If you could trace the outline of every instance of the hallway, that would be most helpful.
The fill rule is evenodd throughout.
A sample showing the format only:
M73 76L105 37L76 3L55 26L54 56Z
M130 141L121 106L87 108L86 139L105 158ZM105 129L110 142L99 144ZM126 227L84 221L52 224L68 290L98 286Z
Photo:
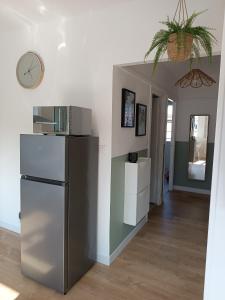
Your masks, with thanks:
M59 299L94 300L183 300L203 300L204 273L208 223L209 201L208 196L179 192L167 193L167 198L163 207L154 207L151 212L150 220L128 246L116 261L109 267L98 264L65 296L61 296L53 291L43 287L21 275L20 270L19 238L15 234L0 230L0 300L7 300L55 300ZM9 297L10 290L15 297Z

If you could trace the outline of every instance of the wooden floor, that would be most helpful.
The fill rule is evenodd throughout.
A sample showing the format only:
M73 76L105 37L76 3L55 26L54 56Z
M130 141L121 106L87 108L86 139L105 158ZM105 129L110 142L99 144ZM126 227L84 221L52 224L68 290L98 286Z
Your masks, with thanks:
M152 209L149 222L139 233L115 262L109 267L97 264L65 297L22 276L20 270L19 237L13 234L0 229L0 300L50 300L54 299L77 300L143 300L202 300L205 263L209 201L208 197L179 192L169 194L163 206Z

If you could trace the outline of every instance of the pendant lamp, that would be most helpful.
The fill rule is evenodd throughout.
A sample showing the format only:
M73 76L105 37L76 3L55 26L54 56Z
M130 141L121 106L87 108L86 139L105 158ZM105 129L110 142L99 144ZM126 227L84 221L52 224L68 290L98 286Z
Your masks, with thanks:
M193 69L176 82L175 86L183 88L191 87L194 88L199 88L203 86L209 87L216 83L216 81L211 77L199 69Z

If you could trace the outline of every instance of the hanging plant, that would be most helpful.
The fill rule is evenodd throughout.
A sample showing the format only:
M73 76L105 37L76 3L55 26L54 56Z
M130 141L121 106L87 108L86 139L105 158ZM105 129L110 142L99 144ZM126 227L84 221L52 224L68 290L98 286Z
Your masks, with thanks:
M167 26L167 29L163 29L156 33L154 37L151 45L145 56L145 61L153 50L156 50L154 61L153 72L155 70L160 59L167 51L168 56L170 60L180 62L189 59L193 60L195 58L200 59L200 53L202 48L211 61L212 55L212 49L213 45L216 40L215 36L211 33L211 29L203 26L199 26L193 27L193 24L198 16L204 12L193 13L189 18L186 5L185 0L179 0L178 4L173 20L167 19L167 21L161 23Z

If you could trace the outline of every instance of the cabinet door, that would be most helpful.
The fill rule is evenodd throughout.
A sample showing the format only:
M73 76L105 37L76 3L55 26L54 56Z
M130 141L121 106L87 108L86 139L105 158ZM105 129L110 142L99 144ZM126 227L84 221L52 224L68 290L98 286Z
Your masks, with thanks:
M64 276L65 262L64 254L65 232L65 187L63 186L54 185L21 179L21 260L22 270L25 275L47 286L64 293L64 284L65 280Z
M138 186L137 191L138 193L145 189L146 187L150 185L150 159L146 159L148 158L144 159L140 159L138 162Z
M138 223L148 214L149 210L149 200L150 196L149 187L147 187L147 188L137 195L137 208L136 219L136 223Z

